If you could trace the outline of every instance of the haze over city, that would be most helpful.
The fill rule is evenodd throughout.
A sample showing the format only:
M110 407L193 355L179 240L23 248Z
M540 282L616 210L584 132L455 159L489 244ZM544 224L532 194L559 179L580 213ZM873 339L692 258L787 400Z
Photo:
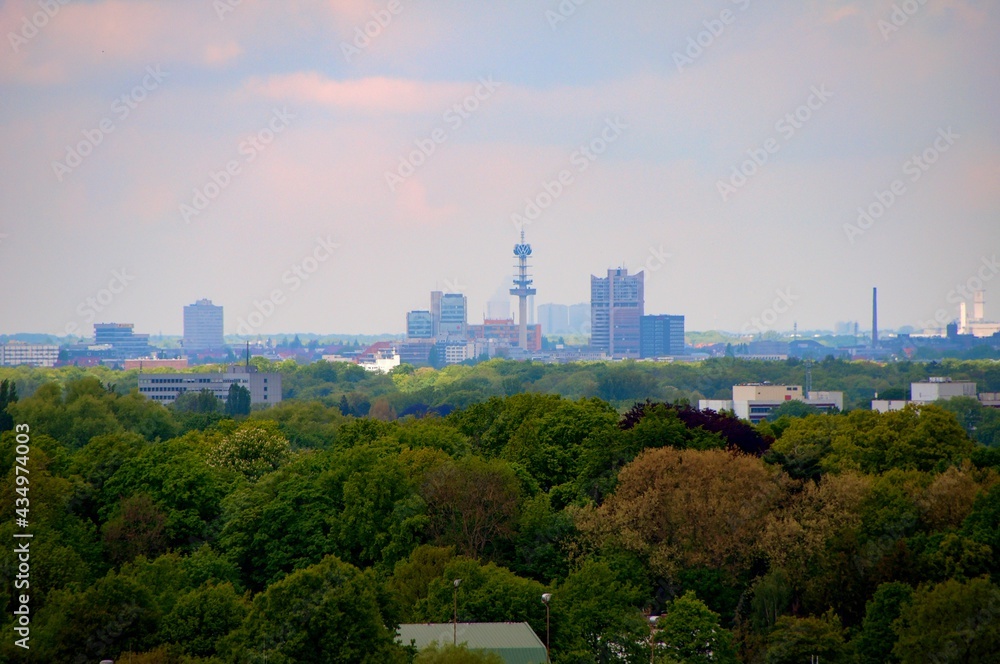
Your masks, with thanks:
M879 324L888 329L958 314L958 289L984 287L994 320L1000 310L995 253L999 245L1000 6L984 1L886 2L707 2L694 4L514 1L486 10L460 2L354 1L271 3L218 1L67 3L5 2L0 9L6 42L0 60L2 161L0 251L7 286L0 297L0 332L89 333L87 299L111 291L95 320L130 322L143 332L180 334L183 306L206 296L226 308L226 334L278 290L282 298L256 332L400 332L408 310L426 308L430 290L463 291L475 320L498 291L510 288L518 231L532 244L535 304L589 302L591 277L617 266L646 271L646 309L686 315L688 330L739 330L784 294L790 303L773 328L828 329L838 320L870 320L871 287L879 287Z

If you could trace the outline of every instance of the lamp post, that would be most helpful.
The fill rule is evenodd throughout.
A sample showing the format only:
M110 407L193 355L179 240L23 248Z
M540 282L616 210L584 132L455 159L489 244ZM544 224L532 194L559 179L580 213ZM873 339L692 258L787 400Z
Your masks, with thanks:
M650 615L648 619L649 620L650 634L649 640L650 644L650 664L654 664L655 646L654 633L657 620L661 616L655 615Z
M454 602L453 625L453 645L457 646L457 591L459 586L461 582L461 579L456 579L453 581L454 589Z
M546 663L550 662L550 602L552 595L551 593L545 593L541 595L541 600L545 606L546 610Z

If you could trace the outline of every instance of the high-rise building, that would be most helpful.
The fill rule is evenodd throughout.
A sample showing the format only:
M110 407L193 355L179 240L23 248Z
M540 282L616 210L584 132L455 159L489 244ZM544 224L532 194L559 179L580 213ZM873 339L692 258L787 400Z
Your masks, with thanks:
M640 358L653 358L667 356L684 355L684 316L666 315L645 315L641 317L640 330Z
M223 335L223 307L215 305L208 299L201 299L192 304L184 307L183 333L183 345L186 351L193 351L222 348L224 344Z
M110 346L115 357L119 359L126 359L146 356L152 351L148 334L133 334L134 325L123 323L94 323L95 335L95 345L99 346L103 345Z
M569 332L573 334L589 334L591 325L591 308L589 303L580 303L569 306L568 315Z
M606 278L591 276L591 347L596 350L604 350L611 358L638 358L640 353L640 339L641 319L644 314L644 271L631 276L625 268L608 269Z
M407 312L407 339L430 339L434 337L434 326L431 311L419 310Z
M430 293L431 299L430 310L432 318L432 333L435 338L440 334L441 302L444 293L440 291L433 291Z
M570 332L569 319L569 306L560 304L543 304L538 306L538 318L543 331L547 334L566 334Z
M440 313L439 317L438 336L445 337L466 337L467 331L467 296L457 293L442 294L439 301Z

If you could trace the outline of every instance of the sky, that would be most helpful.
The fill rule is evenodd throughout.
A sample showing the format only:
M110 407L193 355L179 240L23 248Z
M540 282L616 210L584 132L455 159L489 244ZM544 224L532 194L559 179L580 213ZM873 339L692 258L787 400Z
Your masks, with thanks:
M878 286L881 329L951 320L974 288L985 288L988 318L1000 319L1000 39L1000 4L989 0L717 0L702 2L554 0L477 3L446 0L210 1L0 1L0 201L0 333L92 334L93 322L134 322L136 332L181 334L183 306L204 297L224 306L226 334L403 332L406 310L428 308L432 289L466 293L470 322L478 322L497 290L509 287L519 231L531 242L537 304L587 302L590 276L618 266L645 271L646 313L685 314L688 330L830 329L836 321L855 320L870 328L871 288Z

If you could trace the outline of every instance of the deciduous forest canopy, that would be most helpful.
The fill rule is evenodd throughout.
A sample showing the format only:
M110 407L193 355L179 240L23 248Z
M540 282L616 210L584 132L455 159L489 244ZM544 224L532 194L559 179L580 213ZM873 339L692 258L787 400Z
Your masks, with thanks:
M99 370L4 369L6 407L0 420L3 465L1 537L14 541L14 423L31 426L32 648L29 661L8 637L0 646L0 660L19 661L250 662L412 662L417 653L394 642L400 622L451 622L457 578L459 621L527 621L544 641L547 627L542 593L551 593L551 644L554 663L648 662L651 649L657 662L802 662L817 654L822 662L995 662L1000 650L1000 421L971 398L881 414L862 408L872 396L936 374L976 380L981 391L1000 391L1000 366L992 362L868 364L827 361L811 366L813 388L845 390L845 413L788 415L757 425L689 407L698 398L725 398L733 384L754 379L803 384L803 364L722 360L693 365L601 364L554 367L500 360L437 371L403 367L384 377L345 364L258 365L283 374L285 402L247 413L239 394L225 407L192 396L166 408L137 394L134 374ZM443 646L419 655L417 662L491 661ZM12 635L14 567L6 557L3 632Z

